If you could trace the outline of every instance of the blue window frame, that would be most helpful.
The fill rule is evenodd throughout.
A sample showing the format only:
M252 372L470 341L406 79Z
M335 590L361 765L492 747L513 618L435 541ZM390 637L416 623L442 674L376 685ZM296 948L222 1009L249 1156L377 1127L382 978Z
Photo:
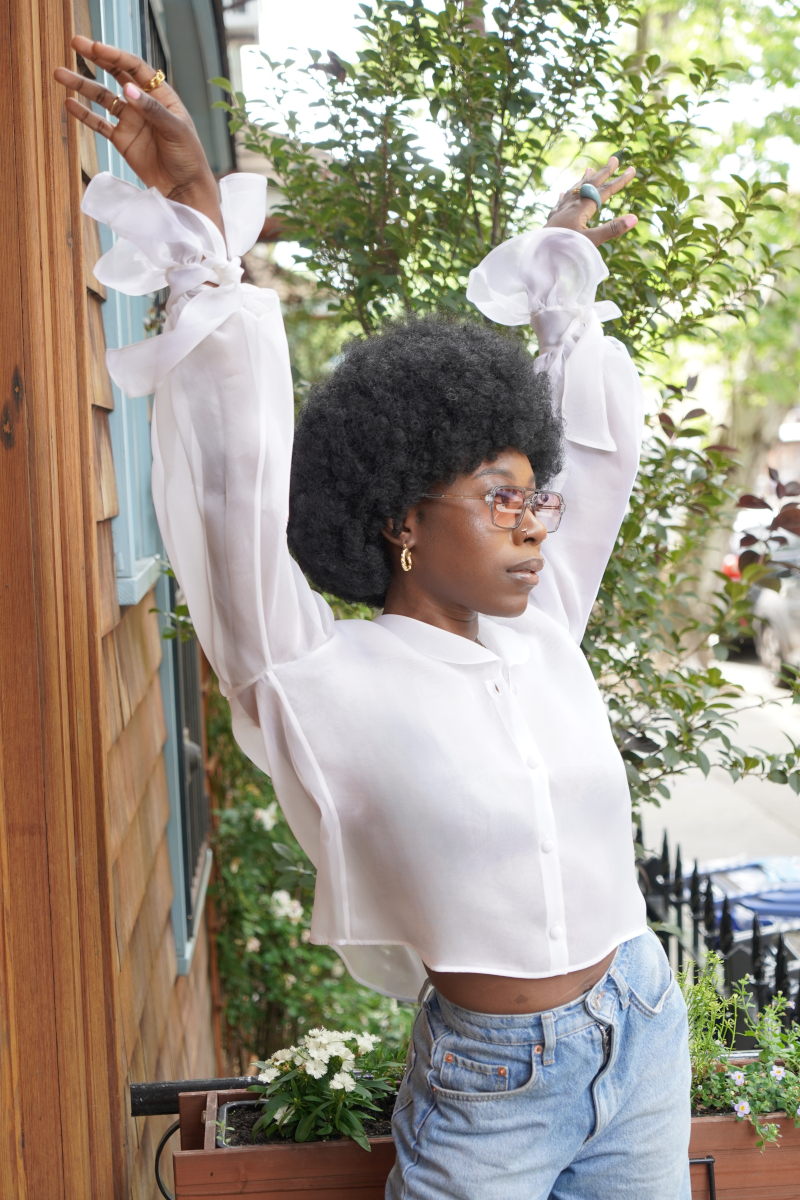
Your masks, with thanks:
M202 710L199 688L199 663L196 643L165 642L160 674L167 730L165 753L170 799L168 838L174 890L172 914L179 974L189 973L211 865L211 852L207 845L208 805L199 748L202 742ZM141 56L174 79L191 114L211 164L218 175L234 168L233 152L223 113L210 107L221 94L206 81L225 72L218 42L222 19L211 0L89 0L94 37ZM120 511L112 522L119 605L137 605L154 585L157 606L164 614L174 608L173 582L162 570L164 553L151 496L150 396L129 398L112 382L114 408L109 419ZM103 314L106 345L112 349L140 341L152 320L159 297L128 297L108 288ZM111 143L96 136L99 168L137 185L137 179ZM102 251L110 249L115 236L102 224L99 228ZM100 79L115 91L116 84L100 72ZM180 52L170 54L170 41Z

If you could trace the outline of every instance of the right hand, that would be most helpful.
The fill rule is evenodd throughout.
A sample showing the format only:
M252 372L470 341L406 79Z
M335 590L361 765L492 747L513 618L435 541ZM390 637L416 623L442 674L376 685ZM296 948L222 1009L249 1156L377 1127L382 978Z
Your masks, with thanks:
M112 76L123 85L123 95L119 96L102 85L63 67L57 68L53 75L57 82L98 104L118 117L115 125L103 119L75 98L67 98L65 106L70 115L109 140L144 184L155 188L167 198L186 204L204 213L223 231L216 183L190 116L174 90L166 82L148 93L141 89L157 74L154 69L135 55L76 35L70 44L78 54Z

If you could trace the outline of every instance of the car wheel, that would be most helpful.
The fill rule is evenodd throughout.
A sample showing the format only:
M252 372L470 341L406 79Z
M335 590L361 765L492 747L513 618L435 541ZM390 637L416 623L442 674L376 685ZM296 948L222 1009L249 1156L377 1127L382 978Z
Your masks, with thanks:
M782 650L779 638L771 625L763 620L759 625L756 638L756 649L760 661L771 674L774 680L779 683L783 682L784 667Z

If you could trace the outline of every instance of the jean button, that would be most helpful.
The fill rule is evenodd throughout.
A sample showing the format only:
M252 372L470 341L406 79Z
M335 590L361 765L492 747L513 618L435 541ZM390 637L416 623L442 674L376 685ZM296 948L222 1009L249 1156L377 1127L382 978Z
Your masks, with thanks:
M542 853L546 854L550 854L555 848L555 843L550 839L545 839L541 845L541 849Z
M550 938L554 940L560 940L564 935L564 931L561 926L557 924L550 928L549 934Z

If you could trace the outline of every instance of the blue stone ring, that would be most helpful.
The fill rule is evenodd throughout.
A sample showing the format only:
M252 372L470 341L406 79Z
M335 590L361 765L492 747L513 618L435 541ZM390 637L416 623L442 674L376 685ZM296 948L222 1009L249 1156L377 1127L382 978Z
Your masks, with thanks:
M580 198L590 200L594 202L598 212L602 207L602 198L597 188L593 184L585 183L577 190Z

